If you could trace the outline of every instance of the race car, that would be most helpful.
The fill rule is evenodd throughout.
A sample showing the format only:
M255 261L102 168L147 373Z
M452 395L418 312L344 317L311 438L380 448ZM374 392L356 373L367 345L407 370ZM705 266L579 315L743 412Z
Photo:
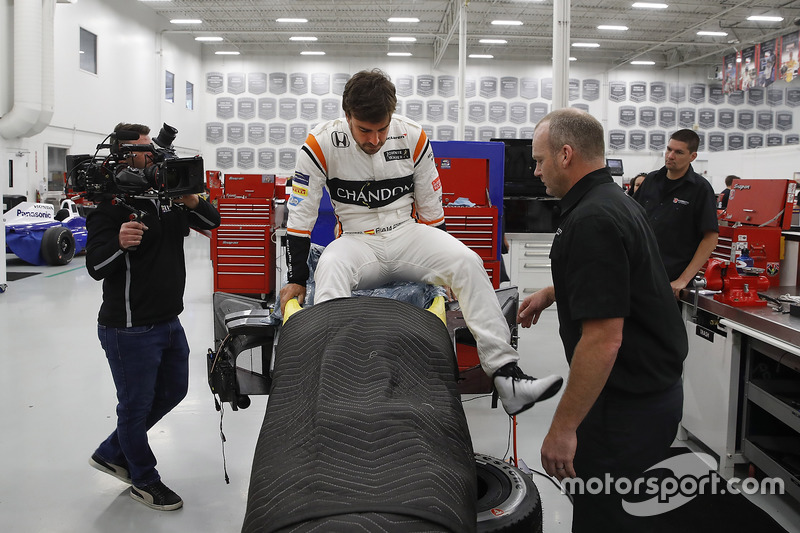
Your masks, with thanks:
M65 265L70 263L75 254L80 253L86 246L87 234L85 217L81 215L79 206L70 200L63 200L57 213L53 205L46 203L23 202L9 209L3 216L6 239L6 252L14 254L28 263L39 266L44 265Z

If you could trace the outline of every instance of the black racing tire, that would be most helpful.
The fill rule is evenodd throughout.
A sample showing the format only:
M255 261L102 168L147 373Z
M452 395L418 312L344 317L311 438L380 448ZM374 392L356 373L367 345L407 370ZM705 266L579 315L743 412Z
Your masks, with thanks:
M68 264L74 256L76 247L74 237L69 228L61 226L62 227L52 227L46 230L42 238L41 251L42 256L46 263L51 266L64 265Z
M477 481L477 532L482 533L516 532L541 533L543 528L541 502L538 490L531 478L519 469L494 457L475 453Z

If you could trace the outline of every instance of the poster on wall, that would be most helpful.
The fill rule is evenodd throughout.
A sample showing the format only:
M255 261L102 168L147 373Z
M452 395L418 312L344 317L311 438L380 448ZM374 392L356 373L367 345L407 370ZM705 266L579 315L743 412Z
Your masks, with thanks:
M779 78L788 83L798 75L798 49L800 38L800 32L793 32L781 37L781 50L780 61Z
M449 75L440 75L437 80L437 95L444 98L454 97L456 94L457 81L455 76Z
M623 102L626 98L626 92L627 87L625 81L611 81L608 86L609 88L609 100L613 102Z
M500 95L505 98L510 99L518 97L519 91L519 79L516 77L500 77Z
M723 103L725 99L725 95L722 84L713 84L709 86L709 95L708 100L710 104L717 105Z
M757 63L758 59L758 49L756 45L741 50L740 77L739 87L742 91L746 91L756 86L757 78L757 71L758 67Z
M705 102L706 94L706 84L702 83L692 83L689 88L689 94L688 98L690 103L695 104L700 104Z
M227 82L228 84L228 92L231 94L241 94L245 91L246 87L246 77L245 73L241 72L232 72L228 74Z
M263 94L267 91L267 74L264 72L252 72L247 75L247 85L249 93L258 95Z
M330 90L330 75L327 73L313 73L310 79L311 89L311 93L315 95L322 96L326 95Z
M739 88L738 85L739 76L738 67L739 66L738 59L739 52L734 52L723 57L723 92L727 94Z
M763 104L765 96L764 97L765 90L763 87L753 86L747 92L747 104L751 106L759 106Z
M524 77L520 79L520 97L527 99L534 99L538 98L539 90L539 85L538 78L528 77Z
M206 74L206 92L210 94L219 94L223 92L224 88L224 77L223 73L219 72L210 72Z
M761 87L767 87L775 81L777 69L777 53L779 46L780 39L777 38L761 43L759 47L760 51L758 69L757 85Z

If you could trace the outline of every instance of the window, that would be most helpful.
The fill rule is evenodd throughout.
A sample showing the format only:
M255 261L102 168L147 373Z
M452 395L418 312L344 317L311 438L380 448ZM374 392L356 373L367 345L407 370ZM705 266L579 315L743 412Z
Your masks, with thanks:
M186 108L193 111L193 83L186 81Z
M97 75L97 36L94 34L80 27L79 47L80 45L79 55L80 59L79 63L80 69Z
M174 74L166 70L165 85L165 98L167 102L174 103Z
M47 184L47 188L48 192L64 192L64 174L66 170L66 161L67 149L61 147L47 146L47 175L48 179Z

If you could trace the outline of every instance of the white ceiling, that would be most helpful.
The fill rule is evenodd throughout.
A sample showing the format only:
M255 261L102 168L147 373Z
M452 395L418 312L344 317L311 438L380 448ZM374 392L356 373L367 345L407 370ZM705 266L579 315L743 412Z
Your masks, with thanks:
M328 57L372 56L392 51L412 52L414 57L430 58L436 66L441 59L453 60L458 57L458 13L464 0L238 0L160 0L145 3L166 19L197 18L203 20L201 25L169 27L196 35L217 35L225 38L221 43L203 44L211 50L235 50L243 54L298 54L303 50L323 50ZM616 66L636 58L654 60L659 68L719 65L723 56L769 39L800 30L800 0L657 0L668 4L667 10L633 9L631 0L571 0L571 42L597 42L601 47L592 49L571 48L570 54L580 61ZM497 59L549 61L552 56L553 0L467 0L467 53L490 53ZM745 19L752 14L783 16L783 22L752 22ZM389 23L389 16L412 16L421 19L417 24ZM413 36L418 40L414 44L388 43L389 36ZM603 31L596 28L600 24L626 25L629 31ZM490 22L497 19L523 21L522 26L495 26ZM275 22L278 17L301 17L309 20L304 24ZM724 31L729 35L722 37L696 36L698 30ZM290 41L291 36L315 36L319 40L311 43ZM508 44L480 44L482 38L507 38Z

